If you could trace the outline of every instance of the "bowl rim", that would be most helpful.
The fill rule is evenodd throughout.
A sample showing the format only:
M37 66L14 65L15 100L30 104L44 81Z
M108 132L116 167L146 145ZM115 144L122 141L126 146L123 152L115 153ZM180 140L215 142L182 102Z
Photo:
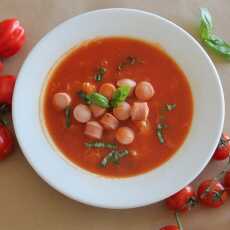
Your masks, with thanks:
M222 88L220 79L216 69L213 63L208 55L200 44L187 32L183 29L167 19L153 13L135 9L125 8L107 8L105 9L100 9L87 12L73 17L63 22L55 27L49 32L42 37L29 53L20 71L18 76L21 75L26 63L30 57L31 54L39 47L40 43L44 42L51 33L55 30L61 27L75 18L97 13L101 13L110 11L115 12L122 11L139 13L152 16L161 20L180 30L185 35L189 38L191 42L195 43L208 61L210 66L214 71L217 78L217 82L219 86L221 98L220 125L217 135L216 143L213 143L213 150L217 145L223 129L224 123L225 106L224 99L223 89ZM72 196L72 194L60 189L58 186L47 178L34 163L32 159L28 156L27 152L27 148L25 147L20 135L20 131L17 124L18 121L16 117L17 115L16 101L16 97L19 91L18 86L21 78L18 78L15 88L15 92L13 96L12 111L14 127L18 142L26 159L39 176L50 185L58 191L68 197L86 204L91 205L98 207L118 209L142 207L151 204L151 202L144 202L127 205L127 203L125 206L113 204L114 205L108 204L102 204L95 201L85 199L81 197ZM187 178L187 182L190 183L193 179L197 177L207 164L210 160L211 156L203 163L203 165L199 171L195 172L193 178ZM159 201L165 199L164 195ZM126 178L120 178L123 179L128 179Z

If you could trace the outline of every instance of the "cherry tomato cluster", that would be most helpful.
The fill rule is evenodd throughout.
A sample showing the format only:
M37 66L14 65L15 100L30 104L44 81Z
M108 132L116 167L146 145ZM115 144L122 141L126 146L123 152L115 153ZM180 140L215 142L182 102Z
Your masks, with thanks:
M13 135L9 127L10 121L10 116L12 100L13 93L16 77L12 75L2 75L0 78L0 160L2 160L8 156L12 152L13 148L14 140ZM14 55L21 49L25 42L25 32L23 27L22 27L17 19L6 19L0 23L0 74L4 69L3 60L10 57Z
M181 223L179 219L178 213L182 213L190 210L194 206L200 203L201 204L207 207L214 208L219 208L225 203L229 196L230 188L230 170L228 171L229 166L230 168L230 137L226 134L222 134L221 138L217 147L213 155L213 160L224 160L228 159L228 162L224 170L219 173L215 178L202 181L199 185L196 192L190 184L175 194L170 197L165 201L166 205L169 209L174 211L177 215L176 219L177 221L177 225L169 225L162 228L159 230L182 230L183 228ZM223 177L223 181L219 181L222 179Z

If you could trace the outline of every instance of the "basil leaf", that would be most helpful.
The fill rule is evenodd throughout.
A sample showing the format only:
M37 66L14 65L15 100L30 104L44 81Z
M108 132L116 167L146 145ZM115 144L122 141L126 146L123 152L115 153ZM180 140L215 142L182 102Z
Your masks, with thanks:
M104 157L100 163L101 168L102 167L106 167L109 163L118 164L120 163L120 159L128 155L129 154L128 150L122 150L120 151L114 150L112 151Z
M213 27L212 20L211 16L209 12L206 8L201 8L201 14L200 31L200 35L202 40L208 39L212 34L213 32Z
M109 106L109 101L106 97L101 94L97 93L93 93L89 95L85 94L84 92L80 91L79 93L78 91L78 96L87 104L94 104L99 106L103 108L108 108Z
M65 110L65 122L66 128L70 128L71 122L71 107L66 107Z
M176 108L176 104L166 104L166 106L165 107L167 111L171 111L175 109Z
M227 58L230 58L230 44L226 43L223 39L216 37L218 36L213 35L210 39L206 39L203 41L206 46L210 48L216 53L221 55Z
M107 69L103 67L99 67L97 72L95 78L96 81L100 81L103 80L103 77L107 70Z
M91 93L93 94L89 95L89 101L93 104L94 104L103 108L108 108L109 106L109 101L106 97L101 94L97 93Z
M164 128L165 128L168 126L162 123L158 123L157 126L156 130L156 134L160 143L160 144L164 144L165 142L163 132Z
M115 91L113 96L110 102L111 107L116 107L121 103L125 101L128 96L130 92L130 87L128 85L124 85L122 86L121 86Z
M117 144L113 143L108 143L96 141L93 142L85 143L85 146L89 148L106 148L115 149L117 148Z
M221 38L213 34L213 28L212 19L210 14L208 10L204 8L202 8L201 11L201 21L199 30L200 36L202 41L205 45L216 53L226 58L230 58L230 45Z

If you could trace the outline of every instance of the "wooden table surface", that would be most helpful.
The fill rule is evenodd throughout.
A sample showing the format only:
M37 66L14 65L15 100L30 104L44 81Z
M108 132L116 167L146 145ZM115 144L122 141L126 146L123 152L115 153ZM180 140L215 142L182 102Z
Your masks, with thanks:
M101 209L84 205L69 199L57 192L49 186L38 176L25 159L19 147L17 146L14 154L0 164L0 230L7 230L81 230L151 230L158 229L164 224L174 223L174 219L172 213L166 209L162 203L160 203L141 208L126 210L111 210ZM50 30L58 24L71 17L87 11L103 8L119 7L136 8L152 12L169 19L182 27L196 38L199 19L199 7L207 7L212 14L214 21L216 33L230 42L230 4L229 0L0 0L0 20L11 17L17 17L25 27L27 35L27 43L21 52L16 56L10 59L5 62L6 67L4 73L17 74L25 58L33 46ZM223 207L217 210L212 210L198 206L189 213L182 216L182 221L186 230L230 230L230 199ZM230 132L230 123L228 119L230 116L230 63L210 54L219 72L225 93L226 108L225 131ZM200 179L214 176L223 166L224 162L220 163L212 162L208 166L195 182L196 184Z

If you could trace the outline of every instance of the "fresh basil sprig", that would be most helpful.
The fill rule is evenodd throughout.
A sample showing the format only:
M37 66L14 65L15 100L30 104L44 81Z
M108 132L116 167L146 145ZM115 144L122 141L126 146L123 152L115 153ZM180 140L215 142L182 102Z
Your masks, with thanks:
M230 58L230 45L221 38L220 38L213 33L213 25L211 16L209 12L206 8L201 8L201 19L199 31L202 42L209 48L213 50L216 53L228 59Z
M110 102L110 106L112 107L116 107L121 103L125 101L128 96L130 92L130 87L128 85L125 85L121 86L115 91L113 96Z

